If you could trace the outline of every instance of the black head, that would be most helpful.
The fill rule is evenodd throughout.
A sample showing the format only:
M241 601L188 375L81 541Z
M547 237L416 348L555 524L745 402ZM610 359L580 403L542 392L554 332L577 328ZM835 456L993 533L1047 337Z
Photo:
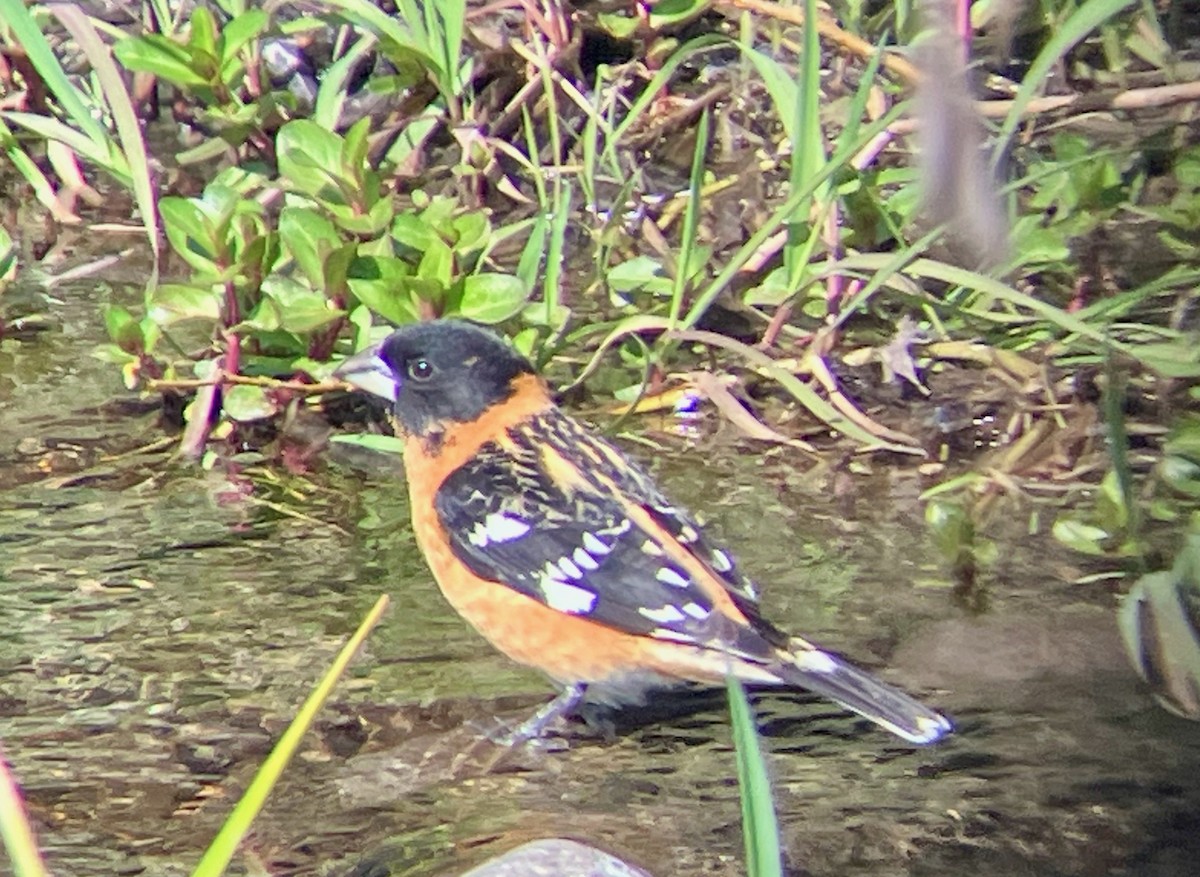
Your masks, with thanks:
M337 369L335 375L364 390L391 401L401 427L408 435L425 435L443 422L470 422L492 406L508 398L514 392L513 381L519 376L534 373L531 365L495 333L465 321L444 319L403 326L378 345L353 356Z

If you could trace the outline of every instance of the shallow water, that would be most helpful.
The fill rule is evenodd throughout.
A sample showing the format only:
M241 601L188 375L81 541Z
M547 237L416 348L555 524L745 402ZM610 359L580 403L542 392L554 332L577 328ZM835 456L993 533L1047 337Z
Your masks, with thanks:
M690 715L633 725L614 741L575 739L561 750L497 757L477 732L495 716L517 720L546 698L547 683L491 652L440 600L409 535L403 487L396 474L331 451L317 471L303 476L250 470L231 477L173 464L162 451L137 453L160 435L153 416L107 402L128 398L114 369L88 357L100 336L95 285L59 291L62 327L30 340L0 342L0 739L27 792L42 845L57 875L182 874L190 867L312 683L380 592L392 594L392 610L290 770L245 850L276 874L339 874L365 858L363 873L453 874L532 837L566 835L606 848L660 875L742 874L739 806L726 717L718 695ZM923 529L917 478L878 461L874 476L838 476L794 455L735 446L718 431L686 444L638 423L665 451L629 444L682 503L700 511L765 586L767 614L784 626L852 655L949 711L960 732L941 746L916 751L803 694L758 697L790 869L812 875L1189 875L1200 852L1200 727L1162 713L1139 688L1120 650L1109 592L1070 584L1078 562L1045 540L1003 535L985 615L969 616L953 603ZM1012 508L1013 530L1020 535L1028 509Z

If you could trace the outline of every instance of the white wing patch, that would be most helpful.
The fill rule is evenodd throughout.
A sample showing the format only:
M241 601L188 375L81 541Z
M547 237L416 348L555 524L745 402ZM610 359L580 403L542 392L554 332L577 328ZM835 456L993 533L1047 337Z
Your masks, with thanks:
M539 588L548 606L557 611L575 615L589 614L593 609L598 599L596 594L587 588L566 582L549 574L544 574L539 583Z
M483 521L479 521L467 537L471 544L481 548L493 543L508 542L525 536L530 530L530 525L521 519L497 512L487 514Z
M638 608L638 613L644 617L659 624L670 624L679 622L685 620L686 615L678 608L669 604L657 609L652 609L645 607Z
M612 546L604 542L590 532L585 532L582 538L583 548L592 555L602 557L611 552Z
M584 570L593 571L599 568L599 564L595 558L584 548L580 547L575 549L572 555L572 559L577 566ZM586 533L584 540L586 542Z
M680 588L688 588L690 585L689 581L674 570L666 566L658 568L655 577L658 581L673 587Z
M711 558L713 569L717 572L723 574L733 570L733 565L728 555L723 550L717 549L712 552Z

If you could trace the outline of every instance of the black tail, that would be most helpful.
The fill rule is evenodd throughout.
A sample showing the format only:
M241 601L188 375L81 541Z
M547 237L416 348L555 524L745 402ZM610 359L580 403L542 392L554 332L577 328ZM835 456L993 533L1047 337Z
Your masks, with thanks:
M951 732L954 728L948 719L896 688L859 669L837 656L823 651L802 640L796 639L791 644L793 651L770 669L785 683L806 689L830 699L901 737L916 744L931 744Z

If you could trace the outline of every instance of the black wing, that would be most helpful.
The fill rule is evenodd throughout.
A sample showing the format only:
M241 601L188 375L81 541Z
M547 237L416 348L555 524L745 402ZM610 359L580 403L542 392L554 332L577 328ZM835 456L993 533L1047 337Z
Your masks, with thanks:
M446 479L435 498L435 507L455 555L480 576L516 590L561 612L582 616L625 632L700 645L712 645L753 658L768 657L773 629L759 629L754 587L738 573L732 557L708 545L697 526L664 498L648 476L625 460L617 450L557 411L510 432L510 447L488 442L470 462ZM688 572L669 558L662 542L629 517L616 492L647 513L653 522L705 563L755 625L750 628L716 611L710 598ZM578 475L569 486L550 476L545 454L567 461Z

